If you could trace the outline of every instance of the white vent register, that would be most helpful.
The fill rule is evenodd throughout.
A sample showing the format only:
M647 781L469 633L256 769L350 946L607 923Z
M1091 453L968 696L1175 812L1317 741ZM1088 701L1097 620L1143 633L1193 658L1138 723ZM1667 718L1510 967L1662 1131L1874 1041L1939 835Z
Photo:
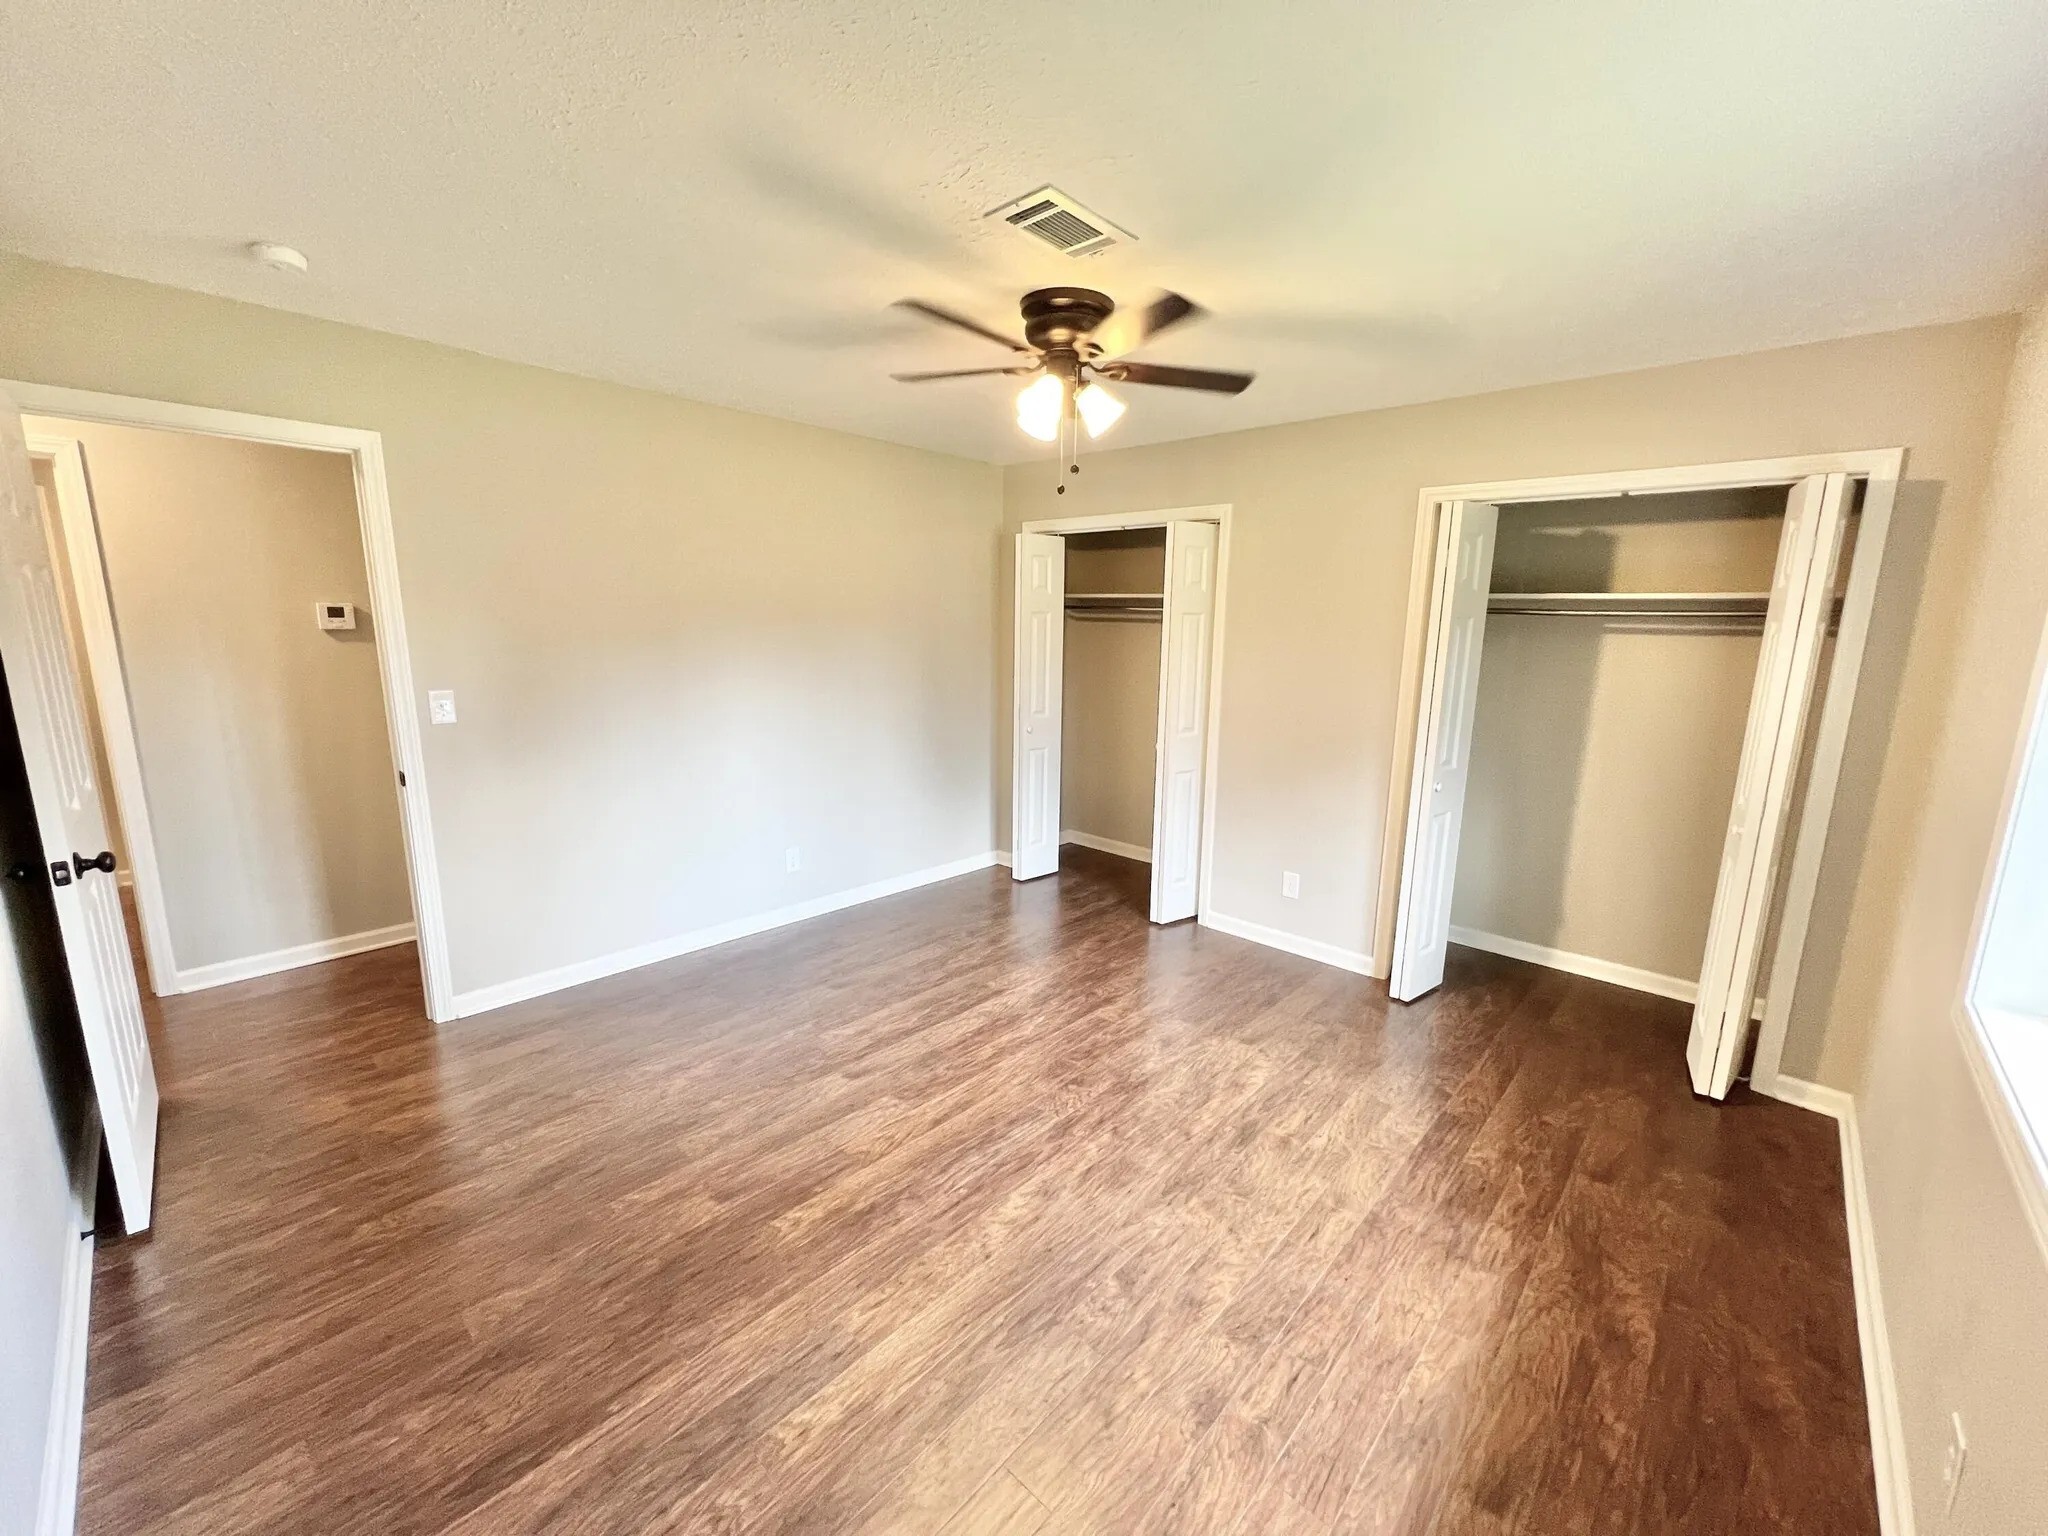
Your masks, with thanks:
M1092 256L1114 245L1132 242L1135 237L1079 204L1076 200L1048 185L991 211L986 217L999 218L1024 233L1030 234L1072 257Z

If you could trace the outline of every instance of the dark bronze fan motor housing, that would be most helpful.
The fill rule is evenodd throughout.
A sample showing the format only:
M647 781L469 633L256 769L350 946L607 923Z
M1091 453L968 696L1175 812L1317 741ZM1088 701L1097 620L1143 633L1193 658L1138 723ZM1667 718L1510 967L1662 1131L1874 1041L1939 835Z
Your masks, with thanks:
M1162 332L1205 313L1195 303L1175 293L1163 292L1146 305L1120 309L1106 293L1080 287L1051 287L1027 292L1019 304L1024 336L1019 340L943 307L918 299L899 300L898 306L1004 346L1017 355L1008 366L895 374L898 381L909 382L1007 374L1025 376L1045 372L1064 379L1072 389L1092 374L1113 381L1237 394L1254 381L1251 374L1126 361L1124 356Z

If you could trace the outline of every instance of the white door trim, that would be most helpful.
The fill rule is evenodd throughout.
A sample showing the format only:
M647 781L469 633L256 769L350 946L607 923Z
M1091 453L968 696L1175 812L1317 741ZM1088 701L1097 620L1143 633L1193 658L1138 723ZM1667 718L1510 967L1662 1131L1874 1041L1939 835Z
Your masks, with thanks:
M1454 501L1528 502L1792 484L1809 476L1842 473L1865 484L1848 585L1816 733L1807 792L1786 875L1786 892L1774 961L1765 986L1767 1006L1757 1042L1753 1085L1767 1092L1781 1058L1837 789L1869 627L1906 450L1895 448L1426 487L1419 492L1399 697L1396 712L1374 929L1375 974L1384 978L1391 960L1412 788L1411 771L1429 634L1429 594L1435 573L1438 523L1443 507Z
M440 880L432 832L427 772L422 749L381 438L375 431L2 379L0 387L23 412L114 424L179 430L241 440L348 454L352 462L390 744L395 768L406 776L406 787L399 792L427 1013L437 1023L456 1017ZM138 905L142 901L141 862L134 849L149 828L145 810L139 824L130 822L129 798L116 765L118 803L138 875ZM153 948L149 963L159 991L176 969L159 973ZM139 771L133 788L140 797ZM115 742L108 732L110 757Z
M1219 524L1216 600L1209 671L1199 878L1196 915L1198 924L1210 925L1221 717L1232 529L1232 503L1219 503L1118 514L1099 514L1025 521L1017 528L1020 533L1066 534L1164 527L1173 521L1205 521Z

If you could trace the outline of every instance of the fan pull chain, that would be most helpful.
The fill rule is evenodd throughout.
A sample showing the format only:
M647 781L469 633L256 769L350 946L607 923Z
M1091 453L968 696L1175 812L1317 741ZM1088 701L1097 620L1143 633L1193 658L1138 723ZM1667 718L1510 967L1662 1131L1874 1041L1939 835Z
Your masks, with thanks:
M1070 386L1065 393L1057 444L1061 465L1060 479L1055 494L1066 495L1066 479L1081 472L1079 464L1080 430L1075 390Z

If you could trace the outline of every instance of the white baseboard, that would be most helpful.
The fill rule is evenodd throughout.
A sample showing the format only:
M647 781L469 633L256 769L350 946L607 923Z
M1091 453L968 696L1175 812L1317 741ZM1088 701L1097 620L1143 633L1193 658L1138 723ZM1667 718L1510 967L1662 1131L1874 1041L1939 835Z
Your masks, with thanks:
M1562 950L1509 937L1453 925L1449 934L1455 943L1690 1004L1697 996L1697 981Z
M1477 930L1453 925L1450 930L1451 941L1470 947L1689 1004L1697 999L1697 981ZM1752 1019L1762 1019L1767 1001L1758 996L1753 1005Z
M1152 850L1148 847L1124 842L1072 829L1061 831L1061 845L1072 844L1136 861L1147 863L1152 863Z
M991 851L803 902L527 976L457 994L454 1000L454 1016L464 1018L673 958L1007 862L1007 855Z
M1856 1310L1881 1532L1886 1536L1916 1536L1905 1442L1883 1303L1858 1120L1853 1096L1838 1090L1780 1074L1769 1081L1751 1085L1761 1094L1830 1116L1838 1126Z
M1198 923L1222 933L1361 975L1372 975L1372 957L1362 952L1311 939L1213 911L1199 914Z
M204 990L413 941L416 936L415 925L409 922L328 939L238 959L178 971L175 976L178 992Z
M72 1250L66 1274L56 1342L55 1369L35 1525L36 1536L70 1536L75 1523L84 1404L91 1287L95 1241L89 1230L82 1236L68 1228L62 1236Z

